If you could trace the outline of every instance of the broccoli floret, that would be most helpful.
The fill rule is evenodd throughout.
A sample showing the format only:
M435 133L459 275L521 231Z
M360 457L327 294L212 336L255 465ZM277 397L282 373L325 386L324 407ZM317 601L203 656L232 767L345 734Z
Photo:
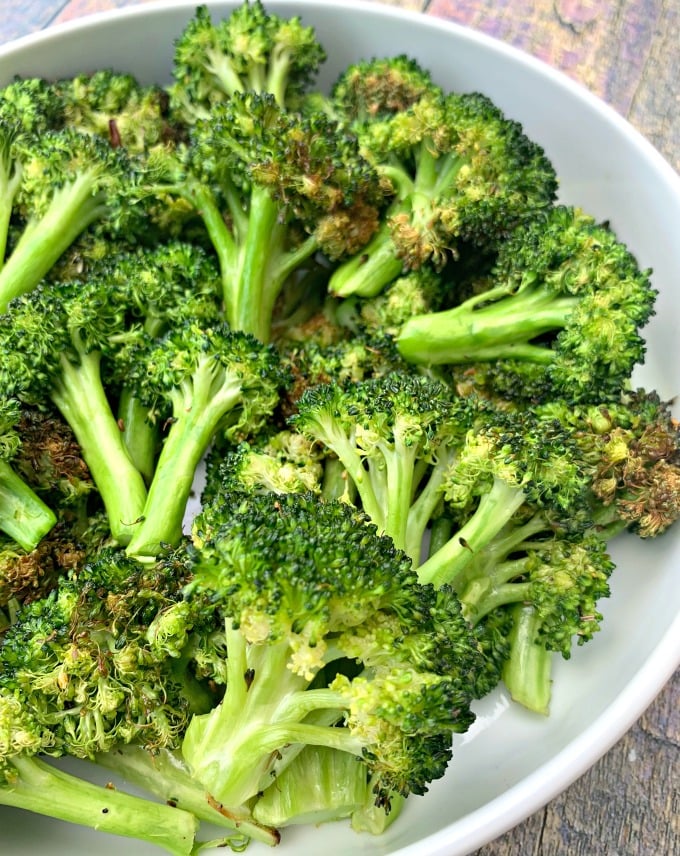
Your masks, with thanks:
M11 310L0 318L0 341L6 357L2 366L2 384L27 403L39 406L45 401L51 401L72 429L107 511L113 536L120 544L128 542L135 522L141 514L146 497L146 489L143 479L131 460L103 382L101 365L103 357L120 346L120 338L128 333L124 317L110 292L96 280L85 282L44 284L13 302Z
M439 269L469 243L486 252L497 248L516 226L527 221L554 201L556 187L555 172L541 148L526 137L519 124L505 117L489 99L477 93L444 95L434 88L406 110L361 124L358 131L362 151L393 188L395 197L376 235L356 256L341 263L333 273L329 283L330 292L338 296L374 296L402 273L428 266Z
M274 308L285 281L305 266L319 250L332 259L357 252L376 230L384 192L377 174L359 154L355 139L321 114L306 118L281 109L270 94L237 93L194 126L189 145L154 153L149 159L149 193L182 197L200 214L220 264L226 319L233 329L250 333L268 342Z
M325 51L318 42L312 28L303 26L298 16L284 19L266 11L259 0L243 3L223 20L213 22L207 7L202 5L197 8L194 16L176 42L173 69L174 82L168 89L173 110L184 122L191 125L201 118L209 117L215 107L227 100L235 93L250 91L271 93L281 107L294 107L315 75L325 56Z
M656 293L650 284L649 271L640 269L634 257L610 228L577 209L558 205L530 225L520 229L500 249L489 288L448 310L413 318L402 327L396 343L404 359L421 364L469 364L492 360L506 377L505 387L512 389L507 376L516 372L516 389L526 385L535 398L562 397L573 401L598 400L625 385L635 365L644 360L645 347L640 331L653 313Z
M148 747L173 746L193 712L210 709L212 694L195 680L186 666L170 667L174 661L156 645L153 649L147 638L148 627L159 611L180 600L188 577L186 562L171 556L146 568L115 548L106 548L73 572L66 574L48 596L23 605L11 627L3 635L0 647L0 689L20 698L24 709L43 726L51 731L52 747L40 750L47 754L92 758L97 752L112 750L118 744L136 740Z
M455 447L452 435L460 434L460 428L451 418L453 406L449 389L436 381L416 375L389 373L383 377L344 384L333 382L310 387L299 399L296 414L289 420L296 430L332 451L342 463L360 499L361 507L381 532L386 534L418 564L421 558L425 533L435 509L441 500L441 483L452 461L451 452Z
M147 498L128 548L130 555L155 556L163 544L177 544L181 536L184 513L199 463L216 437L235 439L257 431L272 413L278 403L281 389L289 379L273 347L263 345L251 335L231 330L221 322L201 323L200 319L187 319L158 339L149 338L140 343L134 360L130 360L129 383L152 416L167 427Z
M424 793L430 781L442 775L450 757L451 732L465 731L472 720L468 702L481 659L452 592L419 585L408 558L346 503L320 501L309 494L249 494L222 501L222 524L218 526L214 508L206 537L199 517L196 522L193 577L186 593L190 601L203 600L223 616L228 655L225 697L211 713L194 717L186 732L181 751L193 773L225 806L240 807L270 784L303 745L326 746L355 755L365 762L376 805L388 812L392 794ZM355 661L350 677L341 665Z
M209 505L217 500L221 494L254 490L278 493L295 493L304 492L321 493L324 481L325 452L302 434L287 429L258 435L254 440L243 440L236 448L225 451L213 449L207 458L205 484L201 496L202 505Z
M610 538L624 528L643 538L655 537L666 531L680 516L680 431L669 402L662 401L656 392L639 388L625 391L601 404L577 405L561 400L552 401L536 408L539 416L548 420L557 419L572 432L590 482L592 520L604 538Z
M135 183L133 164L123 148L114 148L106 141L95 136L79 133L69 128L37 130L33 133L22 132L18 125L0 120L0 184L2 203L0 207L0 311L5 311L12 299L31 290L45 277L61 256L87 228L98 222L108 235L128 231L139 225L138 206L130 204ZM14 233L10 233L10 223L14 223Z
M91 265L85 279L100 281L102 287L108 290L125 318L125 324L129 330L140 329L146 338L159 338L170 328L191 319L214 322L222 318L219 303L220 284L219 273L214 262L200 247L182 241L172 240L149 248L128 249L112 253L98 264ZM117 386L117 417L130 457L148 485L152 480L161 443L160 426L149 414L149 408L141 402L128 382L131 362L133 372L138 372L136 338L132 338L115 351L107 371L111 384Z
M199 824L191 813L156 802L152 802L116 789L97 785L48 764L38 753L52 748L51 732L36 721L13 694L0 689L0 804L22 809L45 816L156 845L177 856L190 856Z
M440 91L433 82L430 73L411 57L402 54L398 56L365 60L349 65L336 80L332 87L328 107L359 133L374 122L389 119L414 107L424 97L431 96Z
M176 134L169 121L169 97L165 89L155 84L142 86L132 74L116 72L110 69L102 69L90 74L80 74L56 81L51 88L51 99L61 99L64 123L80 133L97 135L109 141L112 147L116 148L121 146L131 153L142 154L154 146L171 140Z
M19 452L21 445L21 437L17 427L20 421L21 409L17 400L10 398L0 398L0 530L5 533L25 551L32 551L54 526L58 520L55 513L23 476L21 469L17 469L12 465Z

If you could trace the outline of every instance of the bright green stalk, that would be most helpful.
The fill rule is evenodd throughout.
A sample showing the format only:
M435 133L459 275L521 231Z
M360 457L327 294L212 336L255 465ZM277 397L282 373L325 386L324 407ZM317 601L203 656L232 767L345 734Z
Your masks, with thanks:
M161 749L152 753L143 747L135 744L127 744L116 747L115 751L98 754L93 761L99 765L115 772L128 782L149 792L179 809L189 812L201 821L232 830L238 834L229 838L230 846L239 851L250 840L258 841L271 846L278 844L280 836L276 830L253 820L249 813L233 812L220 804L206 792L205 788L192 777L183 760L176 754L166 749Z
M318 824L349 817L373 796L368 789L367 768L360 758L348 753L317 746L306 746L256 801L253 810L254 817L261 822L277 828L300 824Z
M84 174L74 181L66 184L55 193L48 209L42 217L30 220L0 273L0 313L4 313L12 299L34 289L66 250L90 224L104 215L107 209L102 194L93 193L93 174Z
M113 538L121 545L127 544L139 524L146 498L146 488L142 477L131 460L118 423L111 411L100 377L100 356L96 351L82 356L80 365L75 365L66 357L61 357L61 372L52 385L50 396L72 429L105 506Z
M528 605L513 606L514 622L510 635L510 654L503 667L502 678L513 699L528 709L537 713L548 715L551 696L551 675L554 653L535 641L540 622L535 607Z
M235 376L228 380L214 372L215 365L207 358L193 375L191 383L180 388L173 405L173 421L158 458L155 472L141 516L142 520L136 528L126 550L132 556L153 558L163 544L176 544L181 538L183 518L197 468L225 414L239 401L242 395L241 380Z
M542 364L550 363L554 358L551 350L530 343L536 337L562 327L578 301L571 297L559 297L544 289L529 289L510 296L505 289L501 289L499 299L486 304L482 298L490 299L490 295L479 295L449 310L412 317L403 326L397 338L397 346L403 358L413 363L433 365L465 363L483 360L506 359L521 359Z
M27 552L34 549L57 522L56 516L52 511L14 471L6 461L0 461L0 529L8 535Z
M230 184L226 180L221 183L232 223L231 227L227 225L223 213L210 190L193 181L187 184L156 188L160 192L172 192L182 196L194 206L202 219L218 258L221 276L226 319L232 329L252 334L263 343L270 341L272 317L276 301L286 279L295 269L318 250L318 240L311 235L297 247L289 250L283 248L287 230L279 221L280 205L272 199L268 189L254 186L250 192L248 213L245 213Z
M223 804L232 809L239 809L268 785L280 750L291 744L327 746L360 755L363 747L345 729L301 722L308 714L318 710L338 710L345 705L339 694L328 690L307 691L308 681L287 668L291 651L288 641L249 645L241 632L228 626L226 630L227 650L227 690L221 703L210 713L194 717L188 726L181 750L194 776Z
M8 238L8 233L12 215L14 198L19 187L21 176L21 164L12 157L11 137L3 135L0 141L0 269L4 264Z
M431 583L438 587L445 584L455 585L457 579L468 565L512 517L525 501L525 496L521 490L496 478L489 491L483 494L474 513L469 519L444 546L426 560L418 569L419 581L424 584Z
M124 388L121 393L118 404L118 420L123 436L124 442L133 463L142 476L146 484L150 484L155 470L156 458L160 441L158 426L150 423L148 416L148 410L139 400L130 389Z
M339 265L329 279L329 292L337 298L353 295L364 297L372 297L377 295L391 282L403 273L404 266L402 260L396 256L389 223L384 222L373 237L361 252Z
M191 813L163 804L149 801L117 790L96 785L64 772L37 758L17 755L7 761L17 774L0 786L0 804L20 808L42 815L87 827L103 832L136 839L162 848L174 856L188 856L192 853L199 822Z

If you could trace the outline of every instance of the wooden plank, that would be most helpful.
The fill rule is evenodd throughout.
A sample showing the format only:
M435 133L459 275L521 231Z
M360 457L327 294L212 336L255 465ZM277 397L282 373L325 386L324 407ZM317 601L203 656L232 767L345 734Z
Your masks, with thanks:
M3 0L0 24L0 42L7 42L32 32L40 30L49 25L69 0Z
M69 0L55 18L53 23L58 23L68 21L88 14L120 8L133 5L141 5L152 2L158 2L158 0Z
M677 107L677 52L680 41L680 6L671 0L557 0L553 3L533 3L528 0L432 0L427 6L427 13L470 26L513 45L561 70L602 98L624 116L654 144L676 169L680 169L680 117Z

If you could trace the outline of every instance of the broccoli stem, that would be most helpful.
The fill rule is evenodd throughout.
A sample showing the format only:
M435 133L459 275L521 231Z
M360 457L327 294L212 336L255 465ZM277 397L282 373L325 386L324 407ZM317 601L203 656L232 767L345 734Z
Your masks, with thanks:
M19 756L8 759L17 774L0 787L0 804L24 809L42 815L88 827L99 831L132 838L158 846L175 856L189 856L192 852L199 821L188 812L150 801L109 788L95 785L51 766L36 757Z
M382 496L378 495L378 501L385 504L383 532L391 537L397 549L405 550L409 535L409 524L411 524L411 535L416 528L410 520L411 501L413 494L413 483L415 463L419 452L418 444L410 444L401 437L395 425L395 435L394 448L380 447L385 464L385 490ZM417 565L420 554L420 539L415 546L416 555L411 557Z
M532 340L542 335L562 328L577 302L577 298L556 296L543 288L528 288L516 294L506 294L505 299L497 299L490 303L481 303L482 294L451 309L412 317L403 326L397 338L397 345L402 357L410 362L430 365L463 363L501 359L519 359L544 364L552 363L553 353L548 347L532 344Z
M270 783L272 772L278 768L278 753L290 744L327 746L360 755L363 747L344 729L300 721L317 710L339 710L344 706L339 694L329 690L307 690L308 681L288 668L291 652L288 640L263 645L249 644L239 629L233 629L227 621L226 638L228 650L226 692L220 704L210 713L193 717L187 729L181 750L194 776L224 805L233 809L244 805Z
M355 755L322 747L306 746L291 763L264 792L254 805L253 814L260 822L277 827L295 824L317 824L349 817L372 799L368 784L366 766Z
M16 473L6 461L0 461L0 529L8 535L27 552L34 549L57 522L57 517L52 511Z
M77 180L66 184L56 192L45 214L32 220L27 224L11 254L0 271L0 312L5 313L11 300L35 288L65 251L90 224L105 215L107 209L102 194L93 194L96 175L84 172Z
M155 469L157 451L160 442L158 427L149 421L148 409L139 400L130 389L124 388L121 393L118 403L118 421L121 426L124 442L133 464L140 473L147 486L151 483Z
M402 260L397 256L389 224L386 220L360 253L341 263L332 274L329 280L329 290L332 295L339 298L354 295L365 297L374 297L403 272L404 266Z
M200 214L217 255L220 268L226 319L232 329L252 334L263 343L269 342L275 303L287 276L318 250L318 241L313 235L291 250L285 250L284 245L287 229L280 221L280 204L273 200L268 189L256 186L252 187L247 217L243 212L229 185L225 182L224 191L233 224L232 233L211 191L194 182L186 187L177 186L170 190L183 196L194 205Z
M8 234L12 216L14 199L20 185L21 173L21 165L11 157L11 141L5 134L0 139L0 268L4 265L8 239Z
M511 581L520 577L527 561L525 558L514 561L503 562L490 568L465 586L459 593L464 615L470 624L474 626L487 614L498 607L521 602L529 599L531 591L530 583Z
M149 792L183 811L188 811L198 819L237 832L230 845L239 850L250 840L258 841L273 846L279 843L280 836L276 830L253 820L249 813L232 812L217 802L192 776L181 758L167 749L161 749L152 753L143 747L135 744L124 744L111 752L101 753L94 757L95 763L117 773L126 781Z
M426 531L441 501L441 486L445 479L448 465L452 459L452 455L445 452L440 452L440 457L436 462L424 485L420 484L418 496L409 509L404 550L412 559L416 568L421 564ZM452 528L450 520L441 517L436 519L430 534L429 555L432 555L451 538Z
M540 623L535 606L519 604L512 609L514 622L509 636L510 644L510 653L502 668L502 678L513 700L534 712L548 716L551 696L551 683L552 663L554 654L536 641L537 633Z
M227 319L232 329L250 333L263 342L269 342L273 306L281 284L277 279L271 263L282 251L282 230L278 222L279 207L264 189L254 187L251 192L248 225L241 252L240 270L237 279L233 280L233 272L228 272L224 279Z
M483 494L475 511L462 527L458 529L450 540L418 568L418 575L422 584L431 583L438 587L445 584L456 585L457 578L512 517L525 501L525 496L520 489L495 477L489 492Z
M95 352L83 355L80 365L75 365L64 355L61 359L61 372L58 380L53 383L50 394L52 399L73 431L105 506L113 538L121 545L127 544L139 524L146 498L146 488L142 477L132 462L118 424L111 410L100 377L100 355Z
M226 376L207 358L194 374L191 389L182 389L174 401L172 424L159 454L154 476L141 514L142 520L136 528L127 546L128 554L141 558L154 558L163 544L177 545L181 537L183 519L198 465L206 451L223 417L238 403L242 396L241 380L235 376Z

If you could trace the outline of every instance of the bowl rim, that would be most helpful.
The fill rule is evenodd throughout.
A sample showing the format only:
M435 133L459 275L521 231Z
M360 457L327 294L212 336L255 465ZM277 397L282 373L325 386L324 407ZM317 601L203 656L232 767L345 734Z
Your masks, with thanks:
M556 797L589 769L624 736L654 700L680 666L680 617L679 613L659 641L622 690L593 723L548 760L497 797L414 844L392 851L393 856L448 856L454 832L457 854L470 853L507 832ZM673 193L680 199L680 175L655 146L618 111L582 83L541 59L507 42L466 25L425 12L409 10L370 0L262 0L268 9L295 6L303 18L306 10L335 7L344 14L354 12L403 21L420 28L446 32L492 51L537 73L596 111L634 146L637 151L670 186ZM0 45L0 62L59 40L67 33L83 34L114 21L164 16L173 11L186 12L189 17L198 5L203 4L216 11L226 11L241 5L239 0L156 0L133 5L87 13L75 19L58 22Z

